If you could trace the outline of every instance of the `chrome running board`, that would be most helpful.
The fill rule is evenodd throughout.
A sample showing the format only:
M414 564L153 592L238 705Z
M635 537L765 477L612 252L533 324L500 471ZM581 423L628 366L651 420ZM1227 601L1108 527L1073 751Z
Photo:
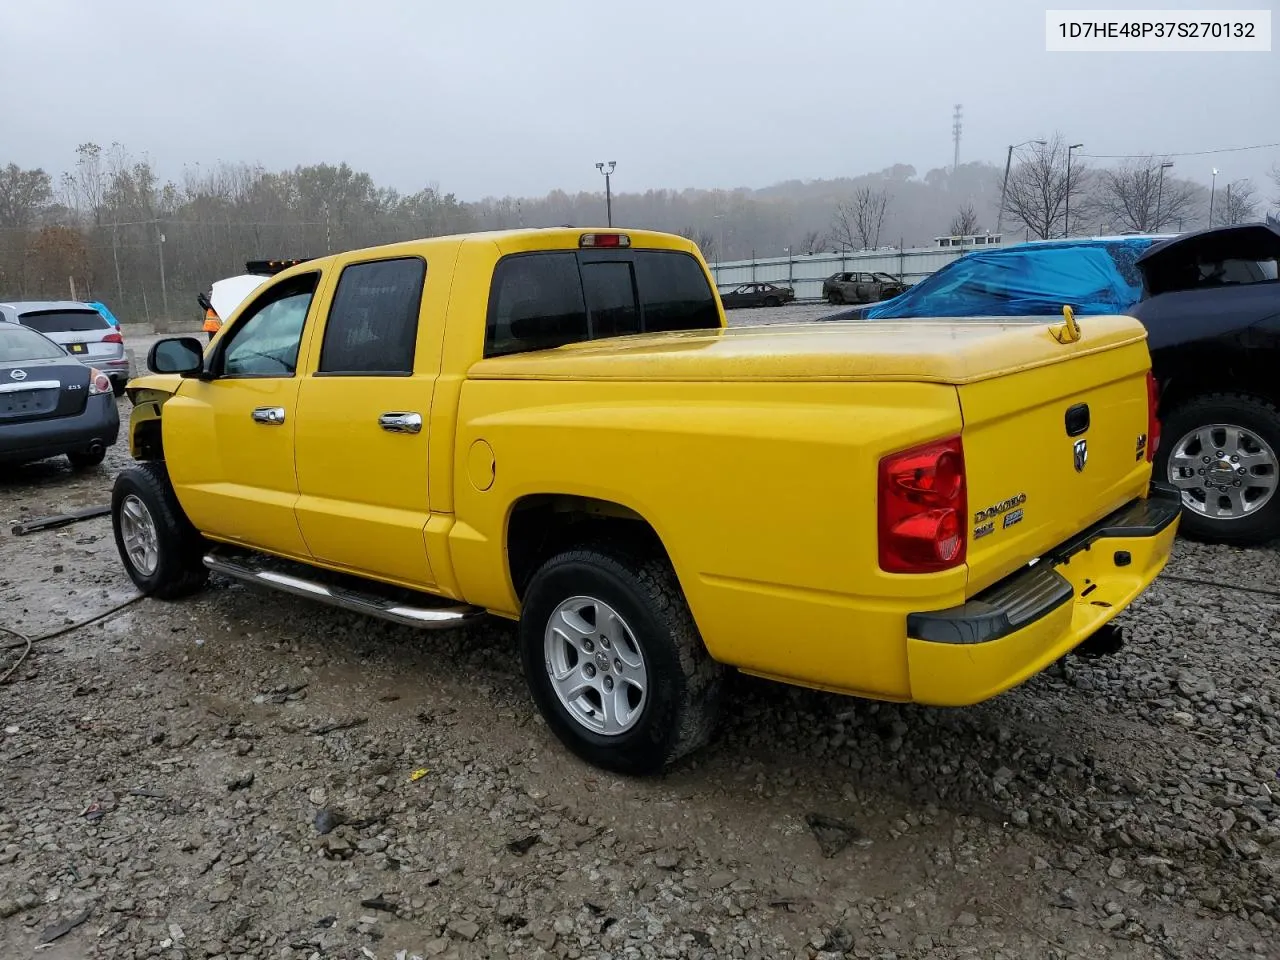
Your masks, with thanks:
M483 608L465 605L433 607L405 604L369 593L329 585L273 570L263 569L214 553L204 555L203 563L211 571L240 581L315 600L353 612L375 617L402 625L429 630L449 629L469 624L486 615Z

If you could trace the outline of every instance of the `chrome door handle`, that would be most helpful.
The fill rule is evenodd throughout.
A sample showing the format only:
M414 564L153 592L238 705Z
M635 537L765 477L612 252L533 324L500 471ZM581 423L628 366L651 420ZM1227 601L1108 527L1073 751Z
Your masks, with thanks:
M415 412L389 412L382 414L379 418L379 426L388 432L416 434L420 432L422 427L422 416Z
M281 425L285 420L285 409L282 407L258 407L253 410L251 414L253 420L258 423L269 425Z

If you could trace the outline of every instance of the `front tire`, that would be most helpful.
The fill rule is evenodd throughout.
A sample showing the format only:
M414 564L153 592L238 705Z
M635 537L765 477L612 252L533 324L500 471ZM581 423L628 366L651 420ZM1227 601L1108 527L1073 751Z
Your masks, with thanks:
M1280 409L1263 398L1234 394L1209 394L1190 399L1175 408L1163 418L1160 445L1155 458L1154 477L1181 489L1183 503L1182 532L1194 540L1243 546L1260 545L1280 536Z
M833 290L828 295L828 302L832 305L842 305L844 302L843 296L839 291Z
M177 599L195 592L206 583L208 572L202 561L206 543L186 517L174 493L163 464L149 461L126 469L117 476L112 492L112 518L116 544L127 574L143 594L167 600Z
M534 575L524 597L520 631L523 665L532 696L553 733L576 755L598 767L629 775L650 775L709 741L718 715L726 672L706 651L674 572L666 558L635 556L608 546L568 550L547 561Z

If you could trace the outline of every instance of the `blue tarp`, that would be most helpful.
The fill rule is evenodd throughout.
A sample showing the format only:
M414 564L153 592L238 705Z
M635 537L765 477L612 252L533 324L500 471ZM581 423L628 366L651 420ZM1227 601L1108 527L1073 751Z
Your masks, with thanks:
M119 327L119 323L103 302L93 301L89 301L88 305L94 308L113 326Z
M1009 248L969 253L944 267L898 296L858 312L867 319L973 316L1015 316L1060 314L1064 303L1083 316L1125 312L1142 298L1141 275L1134 262L1152 243L1150 237L1112 240L1088 240L1022 244Z

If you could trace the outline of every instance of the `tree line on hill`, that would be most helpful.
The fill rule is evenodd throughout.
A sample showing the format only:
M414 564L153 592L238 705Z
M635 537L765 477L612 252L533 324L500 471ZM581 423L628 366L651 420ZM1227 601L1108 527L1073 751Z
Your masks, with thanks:
M310 256L411 238L523 226L596 226L605 219L602 193L554 191L540 198L491 197L468 203L430 183L410 194L377 184L368 173L326 163L273 172L251 164L192 165L176 181L163 179L147 159L134 156L123 146L85 143L60 175L0 162L0 299L100 298L124 319L175 318L198 313L195 297L215 280L241 271L247 259ZM654 190L613 194L614 224L680 233L696 241L709 261L732 260L932 244L934 237L1002 231L1006 241L1117 232L1153 232L1259 219L1269 204L1252 183L1238 180L1210 188L1177 175L1177 167L1159 156L1133 158L1102 168L1069 154L1062 136L1020 148L1006 178L1003 166L978 161L924 172L904 163L857 177L780 183L766 188ZM1280 193L1280 166L1271 175Z

